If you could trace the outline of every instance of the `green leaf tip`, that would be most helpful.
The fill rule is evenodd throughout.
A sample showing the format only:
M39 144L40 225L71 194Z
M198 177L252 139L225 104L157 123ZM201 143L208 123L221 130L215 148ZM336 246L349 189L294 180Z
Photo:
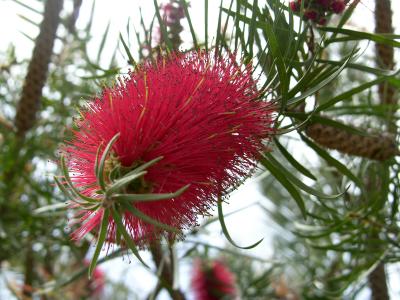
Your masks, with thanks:
M161 200L170 199L178 197L184 193L190 186L190 184L188 184L181 188L175 192L171 193L161 193L157 194L157 193L154 194L150 193L144 194L116 194L112 196L114 199L126 201L141 202L156 201Z
M112 215L116 225L117 232L119 232L123 237L126 244L130 249L132 252L146 268L150 269L150 268L144 261L140 255L138 251L137 247L135 243L129 234L126 230L125 226L123 223L121 216L114 206L111 210Z
M255 247L261 243L264 239L264 238L261 239L255 243L251 245L244 247L238 245L234 242L229 233L227 227L225 223L224 217L222 209L222 200L220 196L218 198L218 216L221 226L223 232L226 238L234 247L242 249L251 249Z
M99 255L106 239L107 233L108 224L110 212L107 208L103 212L102 220L101 222L99 236L96 245L95 251L89 267L88 270L88 276L90 280L91 278L94 270L96 266Z
M104 169L106 160L113 146L116 141L120 136L120 133L117 133L108 143L102 155L98 166L94 166L97 171L96 175L98 182L99 185L104 192L106 189L104 177ZM99 149L101 146L100 144Z

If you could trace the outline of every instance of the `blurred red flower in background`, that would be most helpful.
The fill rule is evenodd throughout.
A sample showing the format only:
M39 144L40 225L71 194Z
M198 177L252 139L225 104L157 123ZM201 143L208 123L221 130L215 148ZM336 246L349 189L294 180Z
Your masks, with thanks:
M192 286L195 296L195 300L211 300L234 299L237 295L235 284L235 276L225 265L222 261L217 260L210 262L199 259L195 261L194 266L192 280Z
M338 14L342 13L345 9L346 6L344 1L342 0L336 0L338 1L333 1L331 5L331 8L334 13Z
M88 279L87 285L86 283L85 286L88 291L91 298L96 298L94 299L100 298L104 291L106 283L106 276L103 270L99 267L95 267L93 271L91 279ZM90 261L86 259L84 261L84 265L88 266L90 265ZM84 279L81 280L85 281Z
M288 2L290 10L294 12L299 13L303 3L304 12L302 17L306 20L309 20L316 23L316 24L324 26L327 22L327 18L333 13L340 14L344 11L349 0L304 0L306 1L298 0Z

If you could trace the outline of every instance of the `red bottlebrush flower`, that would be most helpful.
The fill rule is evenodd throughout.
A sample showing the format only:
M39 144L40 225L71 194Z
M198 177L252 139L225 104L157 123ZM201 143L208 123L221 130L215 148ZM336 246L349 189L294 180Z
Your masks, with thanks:
M312 1L314 0L309 1L311 0L298 0L297 1L299 8L301 7L303 1L304 1L304 8L306 8L313 4Z
M170 3L162 4L161 7L162 12L165 19L165 24L168 26L172 26L176 24L180 19L184 18L184 8L178 3L172 3L174 2Z
M92 277L89 281L89 283L88 288L89 286L91 296L98 296L102 294L104 290L105 286L105 274L99 267L95 267L93 271ZM84 264L88 266L91 265L89 261L85 259Z
M343 12L346 6L344 1L342 0L335 0L337 1L333 1L331 5L331 9L334 13L339 14Z
M206 214L221 194L240 183L254 169L259 152L264 149L263 139L267 141L273 132L274 106L269 102L259 100L260 94L251 75L251 67L237 64L232 53L222 56L218 54L192 51L185 54L173 54L169 57L160 59L156 64L146 63L119 80L116 86L104 89L102 95L89 102L81 113L81 118L72 131L72 138L62 150L67 159L67 166L72 184L83 194L96 200L90 204L77 202L73 205L78 211L76 221L81 226L71 234L77 241L91 231L99 229L105 210L119 213L127 232L133 240L143 246L160 237L173 237L166 228L145 220L149 217L159 223L176 228L180 237L184 229L194 226L198 216ZM125 175L133 169L161 157L159 161L146 169L147 173L134 182L126 185L120 194L162 194L175 192L189 184L189 189L170 199L154 201L121 201L106 194L102 195L95 167L99 157L105 152L105 146L119 134L104 164L104 184L113 184L112 178L116 174ZM116 234L117 220L113 214L109 213L106 239L110 242L120 241L120 234ZM146 216L140 218L132 210Z
M308 20L315 21L317 20L318 16L318 12L314 10L310 10L312 9L308 10L305 10L304 14L304 18Z
M93 272L92 278L91 278L90 282L90 286L92 293L92 295L99 295L103 293L105 285L105 275L103 271L98 267L96 267Z
M322 26L326 25L327 21L328 20L324 17L322 17L318 20L317 24Z
M178 49L182 41L179 34L183 31L183 27L180 23L182 18L183 19L185 15L184 8L181 3L177 0L170 0L170 3L161 4L160 9L162 13L163 23L167 27L168 37L173 45L174 49ZM161 43L165 42L165 38L162 33L161 28L157 28L157 30L154 36L154 39L157 45L161 44Z
M234 275L222 262L217 260L210 262L196 260L194 266L192 281L192 286L195 296L195 300L219 300L226 299L224 300L234 299L237 295L235 284L235 279Z
M290 2L289 3L289 8L294 12L299 12L300 8L300 6L298 2L292 1Z

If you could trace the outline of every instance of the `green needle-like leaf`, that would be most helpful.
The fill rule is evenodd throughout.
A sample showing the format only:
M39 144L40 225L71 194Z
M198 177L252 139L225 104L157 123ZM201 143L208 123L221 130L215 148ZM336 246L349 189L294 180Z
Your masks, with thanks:
M163 20L161 15L160 12L159 3L158 5L157 0L153 0L156 16L158 20L160 28L162 35L163 38L167 47L167 50L171 51L175 50L171 41L168 34L167 28L164 21Z
M31 24L37 27L41 26L40 25L40 23L34 21L23 15L19 14L17 14L17 16Z
M222 50L219 47L221 41L221 44L224 37L222 37L222 32L221 28L222 24L221 25L222 19L222 11L220 8L219 13L217 29L217 33L215 45L215 48L219 50L218 51ZM220 2L220 7L222 7L222 0Z
M87 209L93 210L98 208L96 207L100 205L100 202L92 202L88 203L87 201L85 202L78 201L75 196L71 195L70 193L60 181L55 177L54 178L56 184L62 192L66 197L66 198L75 203L85 207Z
M315 115L315 111L310 112L312 113L289 112L285 112L285 115L301 120L304 122L303 120L308 121L306 122L311 121L312 123L316 123L340 129L356 135L365 136L370 136L368 133L357 128L350 126L338 121L319 115Z
M195 32L191 19L188 9L188 5L186 1L187 0L180 0L180 4L183 8L185 13L185 16L188 22L192 38L193 42L194 48L197 49L199 48Z
M129 203L125 202L121 202L122 206L132 213L133 215L142 220L155 226L163 229L167 231L172 232L179 234L181 231L177 228L168 225L158 221L150 217L139 210L134 206Z
M90 280L92 275L92 274L95 267L96 267L97 261L104 243L106 238L109 218L110 213L109 209L104 209L103 212L102 220L101 222L99 235L96 246L95 251L88 270L89 278Z
M106 29L104 33L98 49L97 57L96 62L99 63L100 63L101 55L102 54L109 31L110 27L110 20L107 25Z
M382 75L386 76L395 75L396 73L395 71L378 68L375 68L367 66L363 64L351 63L347 63L347 68L353 69L373 74L378 76ZM314 60L318 63L323 64L327 64L335 66L341 65L342 63L343 62L333 60L321 59Z
M104 169L106 160L111 150L113 145L119 137L121 133L117 133L109 142L106 147L101 157L97 171L96 177L99 185L104 192L106 191L106 189L104 177Z
M156 163L162 159L163 159L163 156L160 156L156 158L146 163L145 163L134 169L125 175L125 176L129 176L133 174L135 174L141 172L145 170Z
M99 201L95 199L94 199L80 193L78 189L74 186L69 175L68 169L65 162L65 158L62 154L61 159L61 166L63 175L67 183L67 184L70 188L72 190L73 194L85 201L92 203L96 203ZM62 184L58 185L60 187L61 185ZM70 198L73 199L73 197Z
M120 34L120 39L123 45L124 49L127 54L129 62L132 66L134 66L135 70L137 68L137 64L132 55L124 39L123 38L122 34Z
M220 196L218 199L218 215L222 230L225 236L230 243L234 246L241 249L251 249L255 247L262 242L264 238L261 239L255 243L249 246L243 247L240 246L235 243L231 237L226 226L222 209L222 200Z
M67 204L63 203L54 203L56 204L47 205L36 209L32 211L32 214L35 215L39 215L44 213L57 211L59 210L63 210L67 208Z
M304 218L305 219L307 214L305 206L304 201L300 193L294 185L288 180L283 172L282 172L266 159L262 158L260 161L264 167L266 167L270 172L281 184L293 198L299 207Z
M295 176L289 171L281 164L269 153L265 153L264 155L271 163L275 165L275 167L282 172L284 176L299 188L304 191L322 199L336 199L340 197L344 194L344 193L345 192L334 195L327 195L305 184L299 179Z
M279 143L278 139L274 138L274 141L279 150L282 154L292 166L296 168L299 172L311 179L315 181L317 180L315 176L307 169L296 160L286 149L283 145Z
M56 184L58 187L66 197L67 198L73 200L74 198L61 182L58 180L56 176L54 176L54 181L55 179Z
M320 105L315 109L315 113L317 113L323 111L341 101L351 99L352 96L361 92L366 89L371 88L371 87L380 83L388 79L388 77L384 76L382 76L372 81L367 82L359 86L352 89L341 94L336 96L328 101Z
M116 225L117 230L123 237L126 244L131 250L133 254L137 257L142 264L148 268L150 267L144 262L139 253L135 243L132 239L131 237L126 230L125 225L123 224L121 216L115 208L112 208L111 212Z
M258 8L258 0L253 0L253 7L251 21L248 28L249 28L248 38L246 46L247 47L249 48L248 53L249 58L252 58L253 56L254 40L257 29L255 25L256 25L257 15L256 9Z
M335 79L343 70L353 57L354 53L354 50L351 54L336 71L316 85L304 92L300 95L291 99L288 101L288 105L296 104L297 103L311 95L315 94L318 91Z
M320 30L323 31L342 34L347 35L350 39L348 40L360 40L365 39L369 41L373 41L378 43L387 45L393 47L400 47L400 42L394 40L400 38L400 35L393 35L377 34L366 32L358 31L347 29L332 27L321 27ZM326 43L328 43L332 42L331 40L327 40Z
M127 185L138 178L146 174L147 172L148 171L144 171L137 173L127 176L125 176L116 181L109 187L108 188L106 192L106 196L111 196L111 195Z
M21 1L17 0L13 0L13 1L27 9L41 16L43 13L43 12L39 10L34 8L30 5L28 5L24 3Z
M276 68L278 72L278 74L280 81L280 96L282 97L281 110L285 109L288 100L287 95L288 95L289 81L287 74L285 63L282 54L282 52L279 46L277 38L273 29L271 25L267 24L263 29L264 34L268 41L270 50L272 55L275 59Z
M343 164L336 159L332 157L329 153L317 145L309 139L302 134L300 132L300 136L303 141L311 148L322 158L329 164L336 168L339 172L346 176L351 180L359 187L363 190L364 190L364 186L361 180L357 177Z
M137 202L142 202L155 201L168 199L175 198L179 196L185 192L190 186L190 184L189 184L172 193L168 193L152 194L151 193L145 194L118 194L112 195L112 198L118 200L130 201Z
M204 36L205 46L205 50L208 51L208 0L204 0L204 13L205 11L204 20Z

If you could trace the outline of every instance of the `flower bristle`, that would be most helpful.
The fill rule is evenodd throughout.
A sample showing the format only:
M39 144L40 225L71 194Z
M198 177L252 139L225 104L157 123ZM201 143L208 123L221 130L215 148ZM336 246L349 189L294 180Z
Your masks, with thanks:
M273 128L275 108L271 102L260 100L261 95L251 74L252 68L236 63L233 53L221 55L214 52L193 51L186 53L177 53L161 58L155 63L146 62L120 79L114 87L105 88L100 96L88 102L75 129L71 129L73 138L63 147L62 152L67 157L67 165L72 183L84 195L103 201L95 170L97 159L102 156L106 145L118 134L111 149L112 157L106 161L103 173L107 186L112 184L111 169L115 167L122 176L136 167L162 156L160 161L146 169L146 174L133 184L124 187L125 193L154 194L173 193L185 186L190 185L183 193L169 200L134 202L128 204L158 222L178 229L180 233L174 237L182 237L183 231L196 225L198 217L206 214L217 202L217 197L249 176L255 167L259 153L274 132ZM153 240L171 236L170 232L138 217L115 202L114 209L119 208L127 231L134 241L144 248ZM92 210L74 203L81 225L71 234L74 239L80 240L89 232L97 230L103 216L104 205ZM110 217L107 238L108 242L116 242L118 238L114 219Z

